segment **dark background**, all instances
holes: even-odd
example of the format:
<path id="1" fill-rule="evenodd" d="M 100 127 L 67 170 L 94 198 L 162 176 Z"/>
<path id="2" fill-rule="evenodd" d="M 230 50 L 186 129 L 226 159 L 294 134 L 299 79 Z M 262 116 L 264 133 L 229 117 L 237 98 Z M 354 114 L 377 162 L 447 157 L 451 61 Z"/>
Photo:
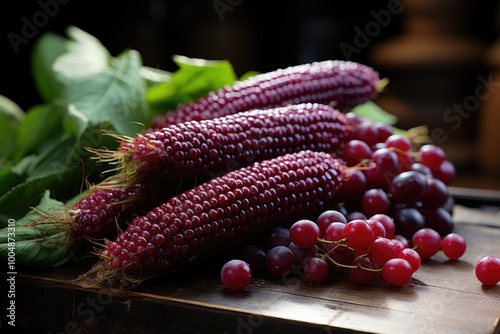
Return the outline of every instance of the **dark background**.
<path id="1" fill-rule="evenodd" d="M 176 69 L 170 57 L 175 54 L 210 59 L 228 59 L 233 64 L 238 76 L 250 70 L 263 72 L 300 63 L 326 59 L 346 59 L 339 45 L 343 42 L 354 46 L 356 28 L 364 29 L 367 23 L 374 20 L 372 12 L 387 9 L 389 1 L 351 1 L 311 0 L 289 1 L 233 0 L 208 1 L 190 0 L 184 1 L 154 0 L 95 1 L 69 0 L 42 0 L 9 2 L 9 7 L 4 6 L 0 15 L 2 56 L 0 74 L 0 94 L 10 98 L 25 110 L 41 101 L 32 80 L 30 64 L 31 50 L 37 38 L 49 30 L 62 34 L 67 26 L 74 25 L 95 36 L 115 55 L 128 48 L 133 48 L 140 52 L 146 65 L 172 71 Z M 489 0 L 465 1 L 471 6 L 463 17 L 459 33 L 489 46 L 498 38 L 496 22 L 497 3 Z M 403 12 L 392 16 L 389 23 L 380 30 L 359 53 L 352 54 L 351 60 L 374 66 L 384 77 L 394 75 L 391 71 L 373 62 L 370 52 L 373 48 L 404 32 L 405 4 L 408 0 L 402 0 Z M 37 34 L 15 52 L 8 38 L 9 33 L 21 34 L 24 17 L 32 23 L 35 14 L 43 9 L 41 4 L 58 3 L 57 12 L 49 18 L 47 24 L 38 28 Z M 463 129 L 466 133 L 458 136 L 475 142 L 478 128 L 474 125 Z M 232 7 L 223 13 L 222 20 L 215 7 L 216 3 L 224 3 Z M 482 67 L 474 64 L 472 78 L 487 72 L 486 66 Z M 464 94 L 470 94 L 477 82 L 465 87 L 469 77 L 464 77 Z M 405 125 L 412 125 L 432 120 L 424 115 Z M 459 96 L 451 96 L 445 106 L 464 100 Z M 464 164 L 464 169 L 478 172 L 473 162 Z M 470 120 L 473 125 L 476 120 L 472 116 Z"/>
<path id="2" fill-rule="evenodd" d="M 58 10 L 28 43 L 19 45 L 19 52 L 15 53 L 6 35 L 11 32 L 21 35 L 24 17 L 31 21 L 36 12 L 42 10 L 38 0 L 11 2 L 2 9 L 1 17 L 2 31 L 1 48 L 2 52 L 1 71 L 1 94 L 9 97 L 25 109 L 38 101 L 30 70 L 31 49 L 37 37 L 48 31 L 64 34 L 64 29 L 69 25 L 74 25 L 95 36 L 115 55 L 127 48 L 137 49 L 142 54 L 145 65 L 170 70 L 176 70 L 170 59 L 173 54 L 212 59 L 230 59 L 239 75 L 249 70 L 266 71 L 313 60 L 345 58 L 338 44 L 343 41 L 352 45 L 355 35 L 354 27 L 363 29 L 366 23 L 373 19 L 369 11 L 387 9 L 387 1 L 331 1 L 312 0 L 277 2 L 254 0 L 234 0 L 232 10 L 225 11 L 221 21 L 212 1 L 187 0 L 183 1 L 155 0 L 92 1 L 74 0 L 65 0 L 66 4 L 58 4 Z M 494 1 L 475 1 L 467 25 L 468 34 L 490 43 L 497 36 L 494 27 L 495 5 Z M 352 60 L 370 64 L 368 53 L 370 47 L 400 33 L 402 15 L 393 15 L 389 24 L 376 36 L 371 39 L 370 45 L 352 56 Z M 40 0 L 44 3 L 56 2 L 56 0 Z"/>

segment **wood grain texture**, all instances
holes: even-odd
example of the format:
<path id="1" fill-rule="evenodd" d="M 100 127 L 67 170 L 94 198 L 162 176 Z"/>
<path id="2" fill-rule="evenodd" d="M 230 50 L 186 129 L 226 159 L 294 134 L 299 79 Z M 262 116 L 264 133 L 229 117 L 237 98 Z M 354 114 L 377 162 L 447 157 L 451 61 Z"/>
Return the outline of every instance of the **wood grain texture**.
<path id="1" fill-rule="evenodd" d="M 213 263 L 206 261 L 198 266 L 190 266 L 145 283 L 135 291 L 125 291 L 114 289 L 83 289 L 71 284 L 71 280 L 88 268 L 88 264 L 71 264 L 57 269 L 17 272 L 17 329 L 56 333 L 308 333 L 461 333 L 500 334 L 500 285 L 484 288 L 475 277 L 474 265 L 482 257 L 488 255 L 500 256 L 500 211 L 468 208 L 457 206 L 455 212 L 456 231 L 464 236 L 468 243 L 467 253 L 459 261 L 448 261 L 441 253 L 425 261 L 408 286 L 401 288 L 390 287 L 380 279 L 368 286 L 359 286 L 351 282 L 344 276 L 335 276 L 329 283 L 318 286 L 308 285 L 298 277 L 283 279 L 260 275 L 254 278 L 251 285 L 244 291 L 232 292 L 224 289 L 217 273 L 227 254 L 215 259 Z"/>

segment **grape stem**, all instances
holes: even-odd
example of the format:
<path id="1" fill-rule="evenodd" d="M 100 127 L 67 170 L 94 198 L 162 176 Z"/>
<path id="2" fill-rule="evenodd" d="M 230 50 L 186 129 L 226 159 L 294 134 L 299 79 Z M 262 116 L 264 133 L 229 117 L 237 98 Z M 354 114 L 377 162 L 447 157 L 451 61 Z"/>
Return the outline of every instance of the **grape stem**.
<path id="1" fill-rule="evenodd" d="M 316 249 L 324 254 L 318 254 L 317 256 L 324 260 L 325 259 L 329 260 L 336 266 L 348 269 L 360 269 L 372 272 L 381 272 L 383 268 L 372 269 L 374 268 L 369 268 L 365 267 L 360 264 L 356 265 L 351 265 L 343 264 L 339 263 L 332 258 L 329 254 L 337 248 L 340 247 L 344 247 L 354 252 L 354 249 L 345 245 L 346 238 L 336 241 L 332 241 L 324 239 L 319 239 L 318 237 L 318 241 L 330 244 L 335 244 L 335 247 L 326 252 L 320 247 L 316 244 Z M 367 256 L 365 255 L 360 255 L 357 259 Z"/>

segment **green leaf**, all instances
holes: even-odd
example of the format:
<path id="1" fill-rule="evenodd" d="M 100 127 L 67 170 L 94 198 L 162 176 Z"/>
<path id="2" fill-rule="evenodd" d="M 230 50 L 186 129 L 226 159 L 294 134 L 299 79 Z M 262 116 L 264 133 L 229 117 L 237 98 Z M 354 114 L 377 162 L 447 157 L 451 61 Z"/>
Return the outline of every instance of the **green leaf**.
<path id="1" fill-rule="evenodd" d="M 11 165 L 5 165 L 7 166 L 3 166 L 0 170 L 0 194 L 6 193 L 8 191 L 19 183 L 23 181 L 24 178 L 18 175 L 12 171 L 13 166 Z"/>
<path id="2" fill-rule="evenodd" d="M 99 40 L 82 30 L 73 26 L 66 28 L 66 33 L 69 39 L 66 43 L 67 52 L 60 55 L 55 61 L 53 65 L 53 70 L 59 82 L 67 85 L 74 80 L 80 79 L 100 72 L 108 68 L 109 63 L 111 56 L 106 48 L 101 44 Z"/>
<path id="3" fill-rule="evenodd" d="M 141 76 L 145 81 L 146 85 L 147 88 L 151 88 L 161 83 L 167 82 L 171 80 L 172 76 L 172 73 L 156 68 L 154 68 L 146 66 L 142 66 L 139 71 L 139 72 Z"/>
<path id="4" fill-rule="evenodd" d="M 254 76 L 260 74 L 260 72 L 254 71 L 248 71 L 244 73 L 238 80 L 238 81 L 242 81 Z"/>
<path id="5" fill-rule="evenodd" d="M 148 91 L 146 98 L 150 106 L 152 116 L 159 113 L 174 109 L 180 104 L 195 100 L 210 92 L 231 84 L 237 79 L 232 66 L 229 61 L 225 60 L 216 61 L 192 58 L 188 58 L 183 56 L 175 56 L 173 58 L 179 69 L 174 72 L 170 81 L 159 84 Z"/>
<path id="6" fill-rule="evenodd" d="M 51 198 L 49 191 L 45 191 L 39 203 L 35 208 L 37 210 L 31 210 L 23 217 L 17 220 L 13 226 L 0 229 L 0 259 L 6 263 L 9 251 L 14 247 L 14 251 L 16 255 L 16 265 L 24 265 L 32 267 L 39 267 L 46 268 L 55 267 L 63 264 L 72 258 L 71 247 L 69 236 L 70 226 L 66 224 L 53 222 L 48 219 L 42 223 L 34 224 L 34 222 L 41 218 L 40 212 L 51 215 L 64 208 L 64 204 Z M 15 233 L 15 242 L 9 244 L 8 239 L 9 233 Z"/>
<path id="7" fill-rule="evenodd" d="M 61 121 L 62 113 L 61 108 L 53 104 L 43 104 L 41 105 L 36 105 L 28 110 L 25 118 L 19 127 L 16 142 L 16 151 L 13 158 L 14 163 L 18 161 L 27 154 L 31 153 L 37 148 L 43 147 L 46 140 L 51 136 L 61 133 Z"/>
<path id="8" fill-rule="evenodd" d="M 138 72 L 141 67 L 141 59 L 139 53 L 134 50 L 129 50 L 118 57 L 111 67 L 94 74 L 75 80 L 69 84 L 65 92 L 65 99 L 69 105 L 68 114 L 64 121 L 65 129 L 78 137 L 82 135 L 87 127 L 99 126 L 104 123 L 109 123 L 119 134 L 134 136 L 143 129 L 133 122 L 144 124 L 148 121 L 145 102 L 145 88 L 143 80 Z"/>
<path id="9" fill-rule="evenodd" d="M 47 32 L 38 39 L 34 45 L 31 59 L 32 73 L 38 92 L 47 103 L 53 101 L 61 95 L 63 86 L 56 76 L 52 68 L 55 60 L 67 51 L 67 40 L 63 37 L 57 34 L 51 32 Z"/>
<path id="10" fill-rule="evenodd" d="M 18 128 L 24 117 L 24 113 L 18 105 L 9 99 L 1 95 L 0 96 L 0 168 L 8 164 L 12 159 L 11 155 L 14 153 L 14 147 L 16 135 Z"/>
<path id="11" fill-rule="evenodd" d="M 365 118 L 371 119 L 375 122 L 380 122 L 386 124 L 392 125 L 396 124 L 398 120 L 396 116 L 391 114 L 387 112 L 381 108 L 375 103 L 371 101 L 368 101 L 353 108 L 351 111 L 352 112 Z"/>

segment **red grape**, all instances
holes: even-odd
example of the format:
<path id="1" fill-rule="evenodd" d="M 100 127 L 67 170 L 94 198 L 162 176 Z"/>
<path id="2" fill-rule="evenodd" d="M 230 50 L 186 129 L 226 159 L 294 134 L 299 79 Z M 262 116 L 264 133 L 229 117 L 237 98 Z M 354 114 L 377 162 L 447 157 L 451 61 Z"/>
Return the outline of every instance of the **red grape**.
<path id="1" fill-rule="evenodd" d="M 324 237 L 326 230 L 330 224 L 331 223 L 335 222 L 339 222 L 345 224 L 347 224 L 347 220 L 344 215 L 340 212 L 336 210 L 327 210 L 320 214 L 316 220 L 316 224 L 317 224 L 320 230 L 320 237 Z"/>
<path id="2" fill-rule="evenodd" d="M 438 232 L 432 229 L 428 228 L 423 228 L 418 231 L 414 234 L 412 238 L 412 242 L 413 246 L 417 246 L 416 250 L 420 255 L 423 259 L 429 258 L 435 255 L 441 248 L 441 241 L 442 243 L 441 237 Z"/>
<path id="3" fill-rule="evenodd" d="M 443 238 L 441 246 L 443 253 L 451 260 L 455 260 L 461 257 L 465 253 L 466 249 L 466 242 L 464 238 L 460 234 L 454 233 L 450 233 Z"/>
<path id="4" fill-rule="evenodd" d="M 349 276 L 351 280 L 357 284 L 362 285 L 366 285 L 370 283 L 375 279 L 377 275 L 377 271 L 366 270 L 362 268 L 375 269 L 377 269 L 377 265 L 368 257 L 363 257 L 357 259 L 353 261 L 352 265 L 361 267 L 361 268 L 351 269 L 349 269 Z"/>
<path id="5" fill-rule="evenodd" d="M 315 246 L 318 239 L 320 235 L 320 230 L 317 224 L 310 220 L 305 219 L 295 222 L 290 228 L 289 234 L 291 242 L 292 242 L 299 247 L 304 248 L 311 248 Z"/>
<path id="6" fill-rule="evenodd" d="M 365 220 L 357 219 L 349 222 L 345 226 L 343 232 L 343 236 L 347 238 L 346 244 L 350 247 L 356 249 L 363 249 L 368 247 L 370 243 L 374 240 L 375 236 L 373 230 L 369 224 Z"/>
<path id="7" fill-rule="evenodd" d="M 373 188 L 366 191 L 362 197 L 361 202 L 362 209 L 364 214 L 368 216 L 371 216 L 375 214 L 382 213 L 386 213 L 389 209 L 391 204 L 389 199 L 387 195 L 384 190 L 375 188 Z"/>
<path id="8" fill-rule="evenodd" d="M 410 264 L 412 266 L 413 272 L 415 272 L 420 268 L 421 262 L 421 258 L 419 254 L 414 249 L 408 248 L 404 248 L 406 249 L 401 250 L 397 256 L 399 258 L 401 258 L 407 260 Z"/>
<path id="9" fill-rule="evenodd" d="M 361 140 L 354 139 L 349 141 L 345 144 L 343 149 L 342 158 L 348 166 L 353 166 L 365 159 L 370 159 L 373 153 L 369 145 L 365 142 Z"/>
<path id="10" fill-rule="evenodd" d="M 446 159 L 445 152 L 441 148 L 432 144 L 428 144 L 421 147 L 419 151 L 420 155 L 420 162 L 424 165 L 428 167 L 433 171 L 439 169 L 440 165 Z"/>
<path id="11" fill-rule="evenodd" d="M 323 258 L 314 257 L 309 259 L 306 263 L 304 267 L 304 272 L 306 281 L 316 284 L 320 284 L 324 282 L 327 278 L 329 273 L 329 265 Z"/>
<path id="12" fill-rule="evenodd" d="M 381 266 L 386 262 L 391 259 L 396 257 L 399 252 L 399 248 L 394 244 L 393 240 L 386 238 L 376 238 L 370 245 L 369 248 L 369 253 L 374 263 Z"/>
<path id="13" fill-rule="evenodd" d="M 382 267 L 382 276 L 385 281 L 389 284 L 395 286 L 401 287 L 408 284 L 412 278 L 413 270 L 412 266 L 407 260 L 400 258 L 393 258 L 385 263 Z"/>
<path id="14" fill-rule="evenodd" d="M 394 237 L 395 229 L 396 228 L 392 218 L 386 214 L 375 214 L 368 219 L 370 220 L 374 220 L 378 221 L 383 224 L 386 232 L 386 233 L 385 237 L 390 238 Z"/>
<path id="15" fill-rule="evenodd" d="M 221 279 L 224 285 L 228 288 L 232 290 L 242 290 L 248 286 L 251 281 L 252 275 L 250 265 L 245 262 L 241 260 L 231 260 L 226 263 L 222 268 L 221 273 Z"/>
<path id="16" fill-rule="evenodd" d="M 476 276 L 481 283 L 485 285 L 492 286 L 497 284 L 500 280 L 500 258 L 493 256 L 486 256 L 478 261 L 475 267 L 475 272 Z"/>

